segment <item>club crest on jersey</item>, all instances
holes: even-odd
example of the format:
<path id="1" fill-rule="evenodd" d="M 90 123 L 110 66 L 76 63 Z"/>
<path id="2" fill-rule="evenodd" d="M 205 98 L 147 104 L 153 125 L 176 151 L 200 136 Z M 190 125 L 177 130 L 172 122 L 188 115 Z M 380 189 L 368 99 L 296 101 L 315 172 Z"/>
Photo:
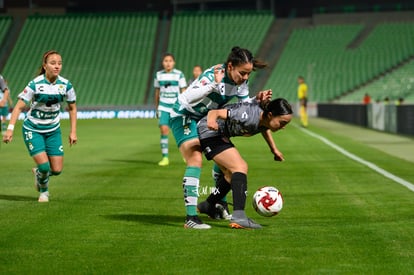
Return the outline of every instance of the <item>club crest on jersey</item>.
<path id="1" fill-rule="evenodd" d="M 64 95 L 65 93 L 65 91 L 64 86 L 60 84 L 58 87 L 58 90 L 59 94 Z"/>
<path id="2" fill-rule="evenodd" d="M 184 130 L 184 135 L 189 135 L 191 132 L 191 130 L 187 127 L 185 127 Z"/>
<path id="3" fill-rule="evenodd" d="M 225 95 L 225 88 L 223 83 L 220 83 L 219 90 L 220 88 L 220 93 L 221 95 Z"/>

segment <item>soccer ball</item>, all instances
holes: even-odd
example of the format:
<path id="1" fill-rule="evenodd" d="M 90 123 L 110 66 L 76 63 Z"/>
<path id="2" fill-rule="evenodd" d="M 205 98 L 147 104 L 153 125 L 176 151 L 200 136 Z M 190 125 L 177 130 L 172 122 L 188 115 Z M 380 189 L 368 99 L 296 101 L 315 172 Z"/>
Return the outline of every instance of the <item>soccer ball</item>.
<path id="1" fill-rule="evenodd" d="M 283 206 L 283 199 L 282 195 L 278 189 L 274 187 L 270 186 L 265 186 L 257 190 L 253 196 L 253 207 L 256 211 L 259 214 L 266 217 L 276 216 L 281 210 Z"/>

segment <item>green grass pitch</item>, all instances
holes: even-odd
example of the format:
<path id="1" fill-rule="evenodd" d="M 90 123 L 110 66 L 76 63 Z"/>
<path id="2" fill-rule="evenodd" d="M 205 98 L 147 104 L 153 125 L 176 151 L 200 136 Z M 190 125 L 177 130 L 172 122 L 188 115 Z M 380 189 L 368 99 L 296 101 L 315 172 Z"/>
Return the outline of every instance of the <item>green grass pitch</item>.
<path id="1" fill-rule="evenodd" d="M 170 167 L 158 167 L 156 163 L 160 160 L 159 133 L 156 120 L 143 120 L 82 120 L 78 122 L 78 144 L 70 149 L 67 145 L 68 121 L 61 122 L 65 144 L 65 160 L 64 171 L 60 176 L 51 178 L 50 189 L 51 195 L 49 204 L 38 204 L 31 171 L 33 163 L 24 146 L 18 124 L 13 142 L 0 148 L 1 163 L 0 188 L 0 274 L 257 274 L 414 274 L 414 192 L 349 159 L 291 125 L 273 136 L 286 159 L 283 163 L 275 162 L 261 136 L 232 139 L 249 165 L 248 184 L 249 192 L 246 210 L 249 216 L 264 226 L 262 230 L 231 230 L 226 221 L 213 221 L 202 215 L 204 221 L 212 225 L 212 229 L 203 231 L 183 229 L 185 215 L 181 181 L 185 166 L 171 135 L 170 142 Z M 322 135 L 351 152 L 410 182 L 414 182 L 413 164 L 391 156 L 328 130 L 310 126 L 310 130 Z M 284 208 L 278 216 L 267 218 L 257 215 L 251 206 L 251 198 L 255 190 L 262 185 L 273 185 L 280 189 L 285 199 Z M 210 174 L 212 163 L 205 161 L 200 186 L 205 189 L 213 185 Z M 202 193 L 200 201 L 208 196 Z"/>

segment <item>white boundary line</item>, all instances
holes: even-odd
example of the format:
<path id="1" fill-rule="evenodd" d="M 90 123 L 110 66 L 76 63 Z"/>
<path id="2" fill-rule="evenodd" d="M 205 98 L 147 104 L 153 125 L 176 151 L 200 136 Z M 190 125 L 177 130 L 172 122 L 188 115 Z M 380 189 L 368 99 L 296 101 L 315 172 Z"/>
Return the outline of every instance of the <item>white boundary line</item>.
<path id="1" fill-rule="evenodd" d="M 304 128 L 294 125 L 304 132 L 309 135 L 313 137 L 318 139 L 332 148 L 349 158 L 366 166 L 371 169 L 387 178 L 388 178 L 404 186 L 410 190 L 414 192 L 414 184 L 407 181 L 381 168 L 376 165 L 361 158 L 349 152 L 343 148 L 335 144 L 329 140 L 324 137 L 310 131 Z"/>

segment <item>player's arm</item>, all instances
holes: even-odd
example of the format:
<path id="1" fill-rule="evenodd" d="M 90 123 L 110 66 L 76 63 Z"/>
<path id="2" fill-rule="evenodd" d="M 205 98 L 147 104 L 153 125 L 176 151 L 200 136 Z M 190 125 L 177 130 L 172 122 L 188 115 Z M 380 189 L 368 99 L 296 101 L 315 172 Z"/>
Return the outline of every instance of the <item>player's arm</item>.
<path id="1" fill-rule="evenodd" d="M 3 141 L 4 143 L 8 143 L 12 141 L 14 128 L 20 114 L 25 108 L 26 107 L 26 103 L 24 100 L 20 99 L 19 99 L 16 104 L 11 115 L 7 129 L 7 130 L 4 136 L 3 137 Z"/>
<path id="2" fill-rule="evenodd" d="M 214 80 L 206 76 L 201 77 L 195 85 L 191 85 L 186 91 L 185 93 L 180 94 L 179 100 L 182 105 L 194 105 L 198 103 L 202 100 L 208 95 L 215 90 L 219 89 L 219 85 L 224 77 L 225 72 L 221 64 L 214 67 Z"/>
<path id="3" fill-rule="evenodd" d="M 256 95 L 256 100 L 260 102 L 263 102 L 270 101 L 272 97 L 272 91 L 273 90 L 269 89 L 264 91 L 259 91 Z"/>
<path id="4" fill-rule="evenodd" d="M 181 76 L 179 80 L 180 93 L 183 93 L 186 89 L 188 87 L 187 82 L 185 78 L 184 74 L 181 73 Z"/>
<path id="5" fill-rule="evenodd" d="M 246 97 L 239 101 L 244 101 L 251 102 L 255 100 L 259 102 L 263 102 L 270 101 L 272 97 L 272 90 L 270 89 L 266 90 L 257 92 L 256 96 L 250 98 Z M 247 96 L 249 93 L 247 83 L 244 85 L 244 89 L 248 90 L 247 91 Z"/>
<path id="6" fill-rule="evenodd" d="M 160 88 L 155 88 L 155 93 L 154 102 L 156 107 L 158 107 L 159 103 L 160 92 Z"/>
<path id="7" fill-rule="evenodd" d="M 68 108 L 70 123 L 70 127 L 69 142 L 70 146 L 71 146 L 77 143 L 77 109 L 76 102 L 71 102 L 69 103 L 68 104 Z"/>
<path id="8" fill-rule="evenodd" d="M 210 110 L 207 115 L 207 126 L 210 130 L 214 130 L 216 131 L 218 130 L 218 126 L 217 119 L 221 119 L 226 120 L 228 116 L 228 110 L 226 109 L 219 109 L 217 110 Z"/>
<path id="9" fill-rule="evenodd" d="M 263 137 L 267 143 L 271 151 L 271 152 L 274 156 L 274 160 L 277 161 L 283 161 L 284 159 L 283 155 L 277 148 L 273 138 L 272 133 L 270 129 L 268 129 L 264 131 L 263 130 L 262 135 Z"/>

